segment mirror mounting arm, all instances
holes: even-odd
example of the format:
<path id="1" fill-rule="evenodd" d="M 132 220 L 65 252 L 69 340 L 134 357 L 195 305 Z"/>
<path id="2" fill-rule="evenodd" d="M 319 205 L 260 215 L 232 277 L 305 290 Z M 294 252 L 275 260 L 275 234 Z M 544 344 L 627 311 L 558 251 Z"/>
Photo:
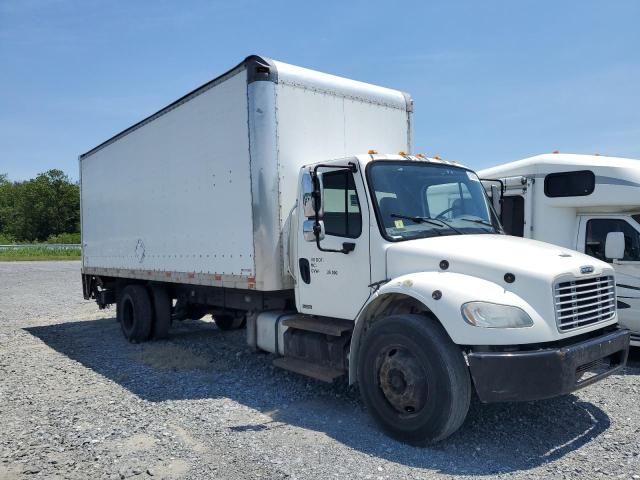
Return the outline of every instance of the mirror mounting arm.
<path id="1" fill-rule="evenodd" d="M 344 166 L 339 166 L 328 164 L 318 164 L 314 166 L 312 174 L 314 180 L 316 179 L 318 174 L 317 170 L 320 168 L 333 168 L 337 170 L 340 169 L 344 169 L 349 170 L 354 173 L 357 173 L 358 169 L 355 162 L 348 162 L 348 165 Z"/>
<path id="2" fill-rule="evenodd" d="M 343 242 L 343 249 L 327 249 L 323 248 L 320 244 L 319 233 L 320 229 L 317 225 L 314 229 L 314 233 L 316 234 L 316 243 L 318 250 L 323 252 L 338 253 L 348 254 L 355 249 L 356 244 L 352 242 Z"/>
<path id="3" fill-rule="evenodd" d="M 506 191 L 505 183 L 501 180 L 499 179 L 481 178 L 480 181 L 493 182 L 498 183 L 500 186 L 501 199 L 503 197 Z"/>

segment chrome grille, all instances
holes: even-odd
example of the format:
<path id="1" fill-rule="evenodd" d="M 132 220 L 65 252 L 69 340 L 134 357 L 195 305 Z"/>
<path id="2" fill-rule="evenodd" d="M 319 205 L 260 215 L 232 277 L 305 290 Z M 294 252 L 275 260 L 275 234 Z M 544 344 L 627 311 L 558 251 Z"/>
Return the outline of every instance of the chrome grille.
<path id="1" fill-rule="evenodd" d="M 554 295 L 556 320 L 559 331 L 566 331 L 609 320 L 615 316 L 616 308 L 615 282 L 613 276 L 602 276 L 582 279 L 562 280 L 554 285 Z"/>

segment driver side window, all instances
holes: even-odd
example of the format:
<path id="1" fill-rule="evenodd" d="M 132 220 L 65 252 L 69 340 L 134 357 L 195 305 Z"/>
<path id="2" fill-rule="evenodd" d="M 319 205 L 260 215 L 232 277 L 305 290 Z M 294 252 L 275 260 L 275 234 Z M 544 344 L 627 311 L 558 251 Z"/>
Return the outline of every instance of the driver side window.
<path id="1" fill-rule="evenodd" d="M 338 170 L 323 174 L 323 190 L 325 234 L 341 237 L 356 238 L 360 236 L 362 229 L 362 221 L 359 201 L 352 172 L 345 170 Z"/>

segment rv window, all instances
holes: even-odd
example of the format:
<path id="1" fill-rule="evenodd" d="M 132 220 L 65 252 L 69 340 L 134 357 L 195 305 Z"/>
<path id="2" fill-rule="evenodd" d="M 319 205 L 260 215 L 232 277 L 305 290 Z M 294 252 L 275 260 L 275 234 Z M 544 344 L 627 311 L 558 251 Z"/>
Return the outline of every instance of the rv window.
<path id="1" fill-rule="evenodd" d="M 590 171 L 576 171 L 572 172 L 566 172 L 550 174 L 545 177 L 544 186 L 544 192 L 547 197 L 559 197 L 582 196 L 590 195 L 594 191 L 595 185 L 595 175 Z"/>
<path id="2" fill-rule="evenodd" d="M 605 243 L 606 237 L 609 232 L 623 232 L 625 237 L 625 249 L 623 261 L 640 261 L 640 233 L 636 230 L 626 221 L 619 219 L 592 219 L 587 222 L 585 253 L 607 262 L 611 263 L 611 259 L 605 258 Z"/>
<path id="3" fill-rule="evenodd" d="M 524 197 L 517 195 L 512 196 L 507 196 L 503 197 L 501 220 L 506 234 L 520 237 L 524 237 Z"/>
<path id="4" fill-rule="evenodd" d="M 323 193 L 325 234 L 342 237 L 355 238 L 360 236 L 362 228 L 362 223 L 359 202 L 352 173 L 346 170 L 339 170 L 323 174 Z"/>

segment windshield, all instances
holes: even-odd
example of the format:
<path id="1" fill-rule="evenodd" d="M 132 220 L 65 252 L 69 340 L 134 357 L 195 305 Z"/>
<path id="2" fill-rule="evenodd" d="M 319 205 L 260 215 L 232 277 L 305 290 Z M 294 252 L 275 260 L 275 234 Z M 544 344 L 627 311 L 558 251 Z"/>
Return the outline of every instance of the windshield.
<path id="1" fill-rule="evenodd" d="M 386 238 L 394 241 L 428 236 L 489 233 L 502 233 L 502 229 L 493 211 L 490 207 L 483 187 L 475 173 L 462 168 L 449 165 L 421 162 L 388 162 L 380 161 L 371 163 L 368 169 L 368 178 L 374 200 L 381 231 Z"/>

